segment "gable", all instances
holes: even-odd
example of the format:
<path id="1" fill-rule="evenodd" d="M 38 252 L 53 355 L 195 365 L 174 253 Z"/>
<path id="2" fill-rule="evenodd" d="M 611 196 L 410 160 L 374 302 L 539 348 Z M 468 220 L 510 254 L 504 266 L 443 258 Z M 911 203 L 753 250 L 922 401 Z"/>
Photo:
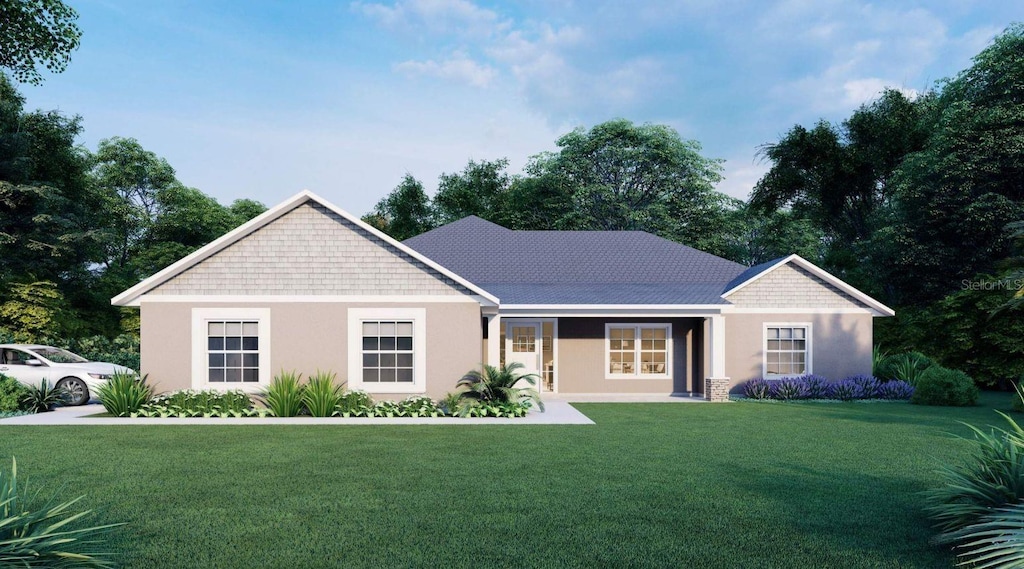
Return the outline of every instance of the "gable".
<path id="1" fill-rule="evenodd" d="M 379 236 L 314 200 L 307 200 L 265 225 L 145 292 L 155 295 L 468 295 L 475 293 L 438 270 L 415 258 Z"/>
<path id="2" fill-rule="evenodd" d="M 726 299 L 736 306 L 743 308 L 796 308 L 849 309 L 872 310 L 870 306 L 802 267 L 793 263 L 784 263 L 762 274 L 753 282 L 727 295 Z"/>

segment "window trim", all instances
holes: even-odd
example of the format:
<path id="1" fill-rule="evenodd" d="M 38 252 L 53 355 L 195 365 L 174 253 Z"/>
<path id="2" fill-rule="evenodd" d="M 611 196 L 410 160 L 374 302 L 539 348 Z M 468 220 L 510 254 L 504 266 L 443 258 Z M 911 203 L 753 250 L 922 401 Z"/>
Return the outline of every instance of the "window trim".
<path id="1" fill-rule="evenodd" d="M 604 350 L 604 370 L 606 379 L 624 379 L 628 380 L 645 379 L 667 379 L 672 378 L 673 362 L 673 343 L 672 324 L 659 322 L 638 323 L 622 322 L 605 322 Z M 665 372 L 660 374 L 642 374 L 638 372 L 631 374 L 615 374 L 610 372 L 611 367 L 610 330 L 614 328 L 631 328 L 636 330 L 634 351 L 635 357 L 634 363 L 636 371 L 640 369 L 641 335 L 641 329 L 666 329 L 666 353 Z"/>
<path id="2" fill-rule="evenodd" d="M 192 308 L 192 388 L 199 390 L 214 390 L 221 391 L 240 390 L 248 392 L 258 392 L 270 384 L 272 377 L 270 332 L 271 328 L 271 310 L 267 308 Z M 221 320 L 245 320 L 258 322 L 259 353 L 259 362 L 258 383 L 233 382 L 208 382 L 208 331 L 207 322 Z"/>
<path id="3" fill-rule="evenodd" d="M 426 392 L 426 308 L 348 308 L 348 348 L 347 352 L 348 364 L 348 384 L 350 388 L 363 390 L 372 393 L 401 393 L 418 394 Z M 363 383 L 362 351 L 362 325 L 364 321 L 387 321 L 396 320 L 413 321 L 413 383 Z"/>
<path id="4" fill-rule="evenodd" d="M 764 322 L 762 326 L 762 377 L 766 379 L 779 379 L 787 377 L 795 377 L 799 375 L 813 374 L 813 322 Z M 768 328 L 806 328 L 805 370 L 803 374 L 770 374 L 767 372 L 768 336 Z"/>

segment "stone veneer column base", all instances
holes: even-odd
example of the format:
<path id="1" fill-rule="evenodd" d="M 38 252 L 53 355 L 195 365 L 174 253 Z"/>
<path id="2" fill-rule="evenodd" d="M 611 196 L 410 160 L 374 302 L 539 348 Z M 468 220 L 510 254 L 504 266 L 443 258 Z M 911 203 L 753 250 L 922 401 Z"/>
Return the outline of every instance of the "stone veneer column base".
<path id="1" fill-rule="evenodd" d="M 708 377 L 705 381 L 705 388 L 704 393 L 706 401 L 717 402 L 729 402 L 729 397 L 730 377 Z"/>

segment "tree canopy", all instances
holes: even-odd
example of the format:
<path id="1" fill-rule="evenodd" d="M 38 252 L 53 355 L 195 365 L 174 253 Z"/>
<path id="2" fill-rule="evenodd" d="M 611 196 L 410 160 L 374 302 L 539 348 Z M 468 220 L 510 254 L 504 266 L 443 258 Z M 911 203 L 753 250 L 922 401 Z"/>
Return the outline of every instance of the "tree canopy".
<path id="1" fill-rule="evenodd" d="M 41 67 L 56 73 L 64 71 L 69 63 L 72 51 L 79 47 L 81 31 L 75 23 L 78 18 L 77 12 L 60 0 L 0 0 L 0 48 L 0 66 L 9 69 L 18 81 L 34 84 L 42 83 Z"/>

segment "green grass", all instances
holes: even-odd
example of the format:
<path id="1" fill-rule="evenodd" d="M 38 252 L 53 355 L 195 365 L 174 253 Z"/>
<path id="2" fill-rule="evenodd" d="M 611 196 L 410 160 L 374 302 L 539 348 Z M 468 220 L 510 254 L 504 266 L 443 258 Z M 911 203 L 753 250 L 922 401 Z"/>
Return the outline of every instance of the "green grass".
<path id="1" fill-rule="evenodd" d="M 113 535 L 128 567 L 523 567 L 659 566 L 664 567 L 952 567 L 952 555 L 928 543 L 933 534 L 921 512 L 919 492 L 937 484 L 936 465 L 964 458 L 969 445 L 948 435 L 968 432 L 957 420 L 981 425 L 1000 423 L 992 408 L 1009 408 L 1009 396 L 985 394 L 982 407 L 959 409 L 889 404 L 579 404 L 597 426 L 270 426 L 0 427 L 0 460 L 16 455 L 20 470 L 37 484 L 63 485 L 68 496 L 87 495 L 82 507 L 100 509 L 102 522 L 129 522 Z"/>

